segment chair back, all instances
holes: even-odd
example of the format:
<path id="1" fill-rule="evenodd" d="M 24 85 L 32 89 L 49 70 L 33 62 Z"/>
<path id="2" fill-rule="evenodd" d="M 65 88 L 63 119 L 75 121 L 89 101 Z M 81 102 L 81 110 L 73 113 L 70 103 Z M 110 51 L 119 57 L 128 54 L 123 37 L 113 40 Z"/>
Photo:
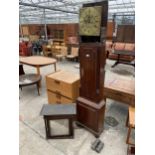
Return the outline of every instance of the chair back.
<path id="1" fill-rule="evenodd" d="M 63 56 L 66 56 L 68 54 L 67 50 L 68 50 L 66 46 L 62 46 L 60 51 Z"/>

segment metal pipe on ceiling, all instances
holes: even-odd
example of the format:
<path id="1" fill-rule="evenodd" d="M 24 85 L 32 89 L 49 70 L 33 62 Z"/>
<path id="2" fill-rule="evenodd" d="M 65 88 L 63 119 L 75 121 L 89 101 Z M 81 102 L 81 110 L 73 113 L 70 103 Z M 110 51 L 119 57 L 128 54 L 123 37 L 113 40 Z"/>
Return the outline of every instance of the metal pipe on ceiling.
<path id="1" fill-rule="evenodd" d="M 64 4 L 66 5 L 62 4 L 64 5 L 60 4 L 62 5 L 56 5 L 52 7 L 58 7 L 56 8 L 60 7 L 71 6 L 75 5 L 73 6 L 81 5 L 85 2 L 75 2 L 77 3 Z M 114 7 L 112 6 L 121 7 L 122 5 L 125 6 L 123 5 L 128 5 L 132 7 L 132 4 L 134 7 L 135 3 L 134 2 L 130 2 L 130 3 L 119 4 L 115 5 L 114 4 L 110 5 L 109 3 L 109 7 Z M 26 12 L 27 11 L 34 11 L 37 9 L 22 9 L 22 11 Z M 34 3 L 35 5 L 40 3 Z"/>
<path id="2" fill-rule="evenodd" d="M 58 9 L 54 7 L 43 6 L 39 5 L 26 3 L 20 2 L 19 1 L 19 5 L 21 5 L 33 7 L 44 9 L 52 10 L 57 11 L 68 13 L 77 14 L 79 13 L 75 11 L 71 11 L 60 9 Z"/>
<path id="3" fill-rule="evenodd" d="M 43 14 L 44 12 L 44 29 L 45 35 L 45 39 L 48 40 L 47 30 L 46 17 L 45 8 Z"/>

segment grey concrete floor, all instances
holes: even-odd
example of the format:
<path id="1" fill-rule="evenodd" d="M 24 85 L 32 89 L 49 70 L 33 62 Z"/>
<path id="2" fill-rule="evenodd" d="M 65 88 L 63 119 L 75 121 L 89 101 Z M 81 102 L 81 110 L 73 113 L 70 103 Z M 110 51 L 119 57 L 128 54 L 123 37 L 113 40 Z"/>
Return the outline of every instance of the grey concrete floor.
<path id="1" fill-rule="evenodd" d="M 20 155 L 98 155 L 95 151 L 91 150 L 91 143 L 95 141 L 95 137 L 89 132 L 83 128 L 80 128 L 75 125 L 75 139 L 45 140 L 45 131 L 43 119 L 39 114 L 43 104 L 47 104 L 47 98 L 45 80 L 45 75 L 55 71 L 53 66 L 49 66 L 41 68 L 42 80 L 42 86 L 40 90 L 41 95 L 38 97 L 36 86 L 24 87 L 22 91 L 20 91 L 19 109 L 20 117 L 19 125 L 20 137 L 20 143 L 19 145 Z M 101 141 L 104 142 L 104 148 L 100 154 L 103 155 L 126 155 L 127 150 L 126 139 L 127 133 L 127 129 L 125 125 L 127 114 L 128 106 L 122 103 L 112 100 L 108 99 L 106 106 L 106 111 L 105 115 L 114 117 L 119 123 L 116 127 L 112 127 L 105 123 L 104 124 L 104 131 L 100 137 Z M 134 78 L 134 67 L 120 64 L 114 68 L 111 68 L 111 65 L 115 62 L 111 60 L 107 60 L 106 65 L 106 70 L 105 81 L 115 76 L 119 76 L 123 79 L 129 79 Z M 74 66 L 78 64 L 78 62 L 65 61 L 65 60 L 57 63 L 57 68 L 62 70 L 66 70 L 74 73 L 79 74 L 79 69 Z M 51 122 L 54 132 L 67 132 L 67 122 L 61 120 L 59 121 L 53 121 Z M 26 73 L 36 73 L 36 69 L 30 66 L 24 65 L 24 69 Z M 132 136 L 134 140 L 134 132 Z"/>

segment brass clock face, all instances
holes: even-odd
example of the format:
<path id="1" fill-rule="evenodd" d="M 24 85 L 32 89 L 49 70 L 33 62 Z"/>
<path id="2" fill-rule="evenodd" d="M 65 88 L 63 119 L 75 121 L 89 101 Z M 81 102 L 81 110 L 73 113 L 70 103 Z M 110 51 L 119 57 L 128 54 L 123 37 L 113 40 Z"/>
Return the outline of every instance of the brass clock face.
<path id="1" fill-rule="evenodd" d="M 102 8 L 101 6 L 98 6 L 94 7 L 85 7 L 81 9 L 80 10 L 79 28 L 79 31 L 80 35 L 87 36 L 100 36 L 101 20 Z"/>

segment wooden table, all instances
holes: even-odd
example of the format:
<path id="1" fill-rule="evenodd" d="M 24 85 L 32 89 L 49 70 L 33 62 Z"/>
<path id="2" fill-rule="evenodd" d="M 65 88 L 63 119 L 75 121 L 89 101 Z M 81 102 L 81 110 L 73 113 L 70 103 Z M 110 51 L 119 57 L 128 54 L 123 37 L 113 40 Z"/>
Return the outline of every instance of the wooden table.
<path id="1" fill-rule="evenodd" d="M 134 106 L 135 102 L 135 80 L 133 79 L 126 79 L 118 77 L 115 77 L 111 80 L 109 80 L 105 81 L 104 92 L 105 99 L 106 98 L 108 98 L 122 102 L 127 104 L 130 105 Z"/>
<path id="2" fill-rule="evenodd" d="M 55 72 L 56 70 L 56 64 L 57 60 L 55 59 L 42 56 L 31 56 L 29 57 L 20 57 L 19 62 L 20 60 L 20 63 L 35 67 L 37 70 L 37 74 L 40 75 L 40 67 L 42 67 L 50 65 L 52 65 L 53 63 Z M 41 82 L 40 85 L 41 87 Z"/>
<path id="3" fill-rule="evenodd" d="M 53 63 L 55 72 L 56 70 L 56 64 L 57 60 L 52 58 L 48 58 L 43 56 L 32 56 L 28 57 L 20 57 L 20 63 L 35 67 L 37 70 L 37 74 L 40 75 L 40 67 L 43 67 L 48 65 L 52 65 Z"/>

